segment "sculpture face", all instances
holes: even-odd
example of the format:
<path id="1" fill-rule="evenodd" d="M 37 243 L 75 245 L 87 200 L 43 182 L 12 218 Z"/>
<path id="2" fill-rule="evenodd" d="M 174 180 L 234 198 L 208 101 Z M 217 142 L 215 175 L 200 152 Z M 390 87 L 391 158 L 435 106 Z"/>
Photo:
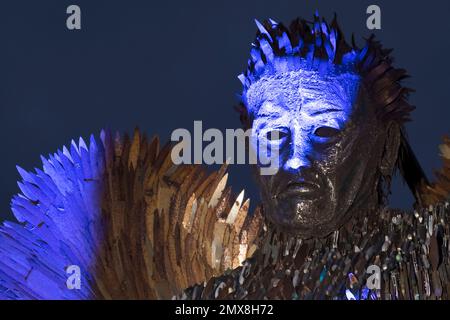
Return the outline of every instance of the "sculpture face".
<path id="1" fill-rule="evenodd" d="M 361 88 L 359 75 L 351 73 L 339 73 L 331 71 L 326 74 L 321 74 L 317 71 L 298 70 L 270 76 L 264 76 L 250 87 L 245 97 L 253 119 L 253 141 L 258 141 L 259 147 L 267 145 L 279 154 L 279 171 L 273 176 L 259 176 L 265 215 L 277 225 L 305 237 L 326 236 L 348 220 L 354 210 L 377 199 L 376 190 L 380 162 L 383 146 L 379 130 Z"/>

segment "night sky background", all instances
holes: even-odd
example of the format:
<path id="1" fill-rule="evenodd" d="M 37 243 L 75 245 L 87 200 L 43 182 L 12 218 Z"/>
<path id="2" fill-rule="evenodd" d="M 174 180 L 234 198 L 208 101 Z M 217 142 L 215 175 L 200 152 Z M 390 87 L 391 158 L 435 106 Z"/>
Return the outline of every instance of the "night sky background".
<path id="1" fill-rule="evenodd" d="M 443 135 L 450 133 L 450 60 L 450 2 L 445 0 L 409 1 L 322 0 L 318 1 L 247 1 L 183 1 L 179 0 L 163 1 L 40 0 L 36 1 L 2 0 L 0 4 L 0 134 L 1 140 L 0 175 L 0 219 L 11 218 L 9 203 L 12 195 L 18 192 L 16 164 L 28 170 L 41 166 L 39 156 L 53 152 L 80 136 L 87 138 L 105 128 L 131 133 L 137 125 L 149 135 L 157 134 L 166 142 L 175 128 L 193 129 L 193 120 L 203 120 L 203 128 L 240 128 L 238 116 L 233 109 L 240 86 L 237 76 L 246 66 L 250 45 L 256 33 L 254 18 L 262 20 L 270 17 L 287 24 L 298 15 L 311 20 L 316 9 L 330 21 L 336 11 L 343 31 L 349 38 L 354 31 L 358 44 L 372 32 L 366 28 L 366 8 L 371 4 L 380 5 L 382 12 L 382 29 L 373 32 L 387 48 L 394 48 L 395 66 L 407 69 L 411 77 L 406 84 L 418 91 L 409 99 L 417 108 L 407 128 L 412 146 L 429 177 L 441 164 L 438 154 L 438 146 Z M 256 205 L 258 196 L 249 168 L 243 165 L 230 167 L 230 181 L 236 193 L 244 187 Z M 413 200 L 405 186 L 397 179 L 394 184 L 391 206 L 409 208 Z M 71 4 L 80 5 L 82 13 L 82 31 L 71 31 L 66 28 L 66 8 Z"/>

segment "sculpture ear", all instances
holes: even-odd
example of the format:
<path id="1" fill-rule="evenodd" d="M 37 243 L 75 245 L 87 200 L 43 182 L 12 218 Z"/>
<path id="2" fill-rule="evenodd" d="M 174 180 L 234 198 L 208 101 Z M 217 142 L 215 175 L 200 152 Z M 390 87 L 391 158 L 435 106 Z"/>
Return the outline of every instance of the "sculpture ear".
<path id="1" fill-rule="evenodd" d="M 381 161 L 380 169 L 383 176 L 388 177 L 392 176 L 396 165 L 399 154 L 399 150 L 401 143 L 401 139 L 402 137 L 400 128 L 398 124 L 394 122 L 391 122 L 387 129 L 386 137 L 384 147 L 384 149 Z"/>

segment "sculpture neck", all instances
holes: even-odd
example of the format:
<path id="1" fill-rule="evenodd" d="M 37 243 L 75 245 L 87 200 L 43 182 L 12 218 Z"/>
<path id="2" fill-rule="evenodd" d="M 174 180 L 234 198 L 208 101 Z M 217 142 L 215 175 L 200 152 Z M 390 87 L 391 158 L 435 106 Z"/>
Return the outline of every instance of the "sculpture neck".
<path id="1" fill-rule="evenodd" d="M 351 243 L 356 244 L 354 250 L 358 251 L 357 244 L 361 238 L 369 239 L 373 236 L 374 232 L 379 230 L 383 220 L 380 217 L 391 215 L 393 210 L 380 208 L 363 211 L 357 214 L 345 224 L 333 232 L 324 237 L 314 238 L 304 238 L 291 233 L 288 233 L 280 229 L 271 222 L 266 222 L 266 231 L 260 240 L 259 250 L 255 256 L 259 259 L 263 259 L 264 264 L 270 263 L 275 264 L 286 262 L 292 263 L 296 266 L 302 265 L 305 261 L 304 258 L 311 255 L 316 251 L 320 251 L 325 248 L 333 249 L 337 251 L 348 250 Z M 351 242 L 347 241 L 350 239 L 354 240 Z"/>

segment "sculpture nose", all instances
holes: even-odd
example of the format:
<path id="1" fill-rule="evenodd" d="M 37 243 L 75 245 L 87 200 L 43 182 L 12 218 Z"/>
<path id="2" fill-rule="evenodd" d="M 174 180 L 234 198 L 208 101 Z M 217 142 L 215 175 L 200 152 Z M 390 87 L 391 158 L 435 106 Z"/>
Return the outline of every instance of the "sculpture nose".
<path id="1" fill-rule="evenodd" d="M 293 157 L 286 162 L 286 168 L 292 170 L 298 170 L 302 167 L 308 167 L 309 165 L 309 161 L 307 160 L 296 157 Z"/>
<path id="2" fill-rule="evenodd" d="M 292 130 L 291 137 L 291 142 L 288 147 L 289 148 L 288 152 L 289 156 L 284 166 L 286 171 L 295 171 L 297 172 L 303 168 L 308 168 L 311 166 L 311 162 L 309 159 L 309 154 L 311 151 L 311 147 L 308 143 L 308 137 L 298 130 Z"/>

